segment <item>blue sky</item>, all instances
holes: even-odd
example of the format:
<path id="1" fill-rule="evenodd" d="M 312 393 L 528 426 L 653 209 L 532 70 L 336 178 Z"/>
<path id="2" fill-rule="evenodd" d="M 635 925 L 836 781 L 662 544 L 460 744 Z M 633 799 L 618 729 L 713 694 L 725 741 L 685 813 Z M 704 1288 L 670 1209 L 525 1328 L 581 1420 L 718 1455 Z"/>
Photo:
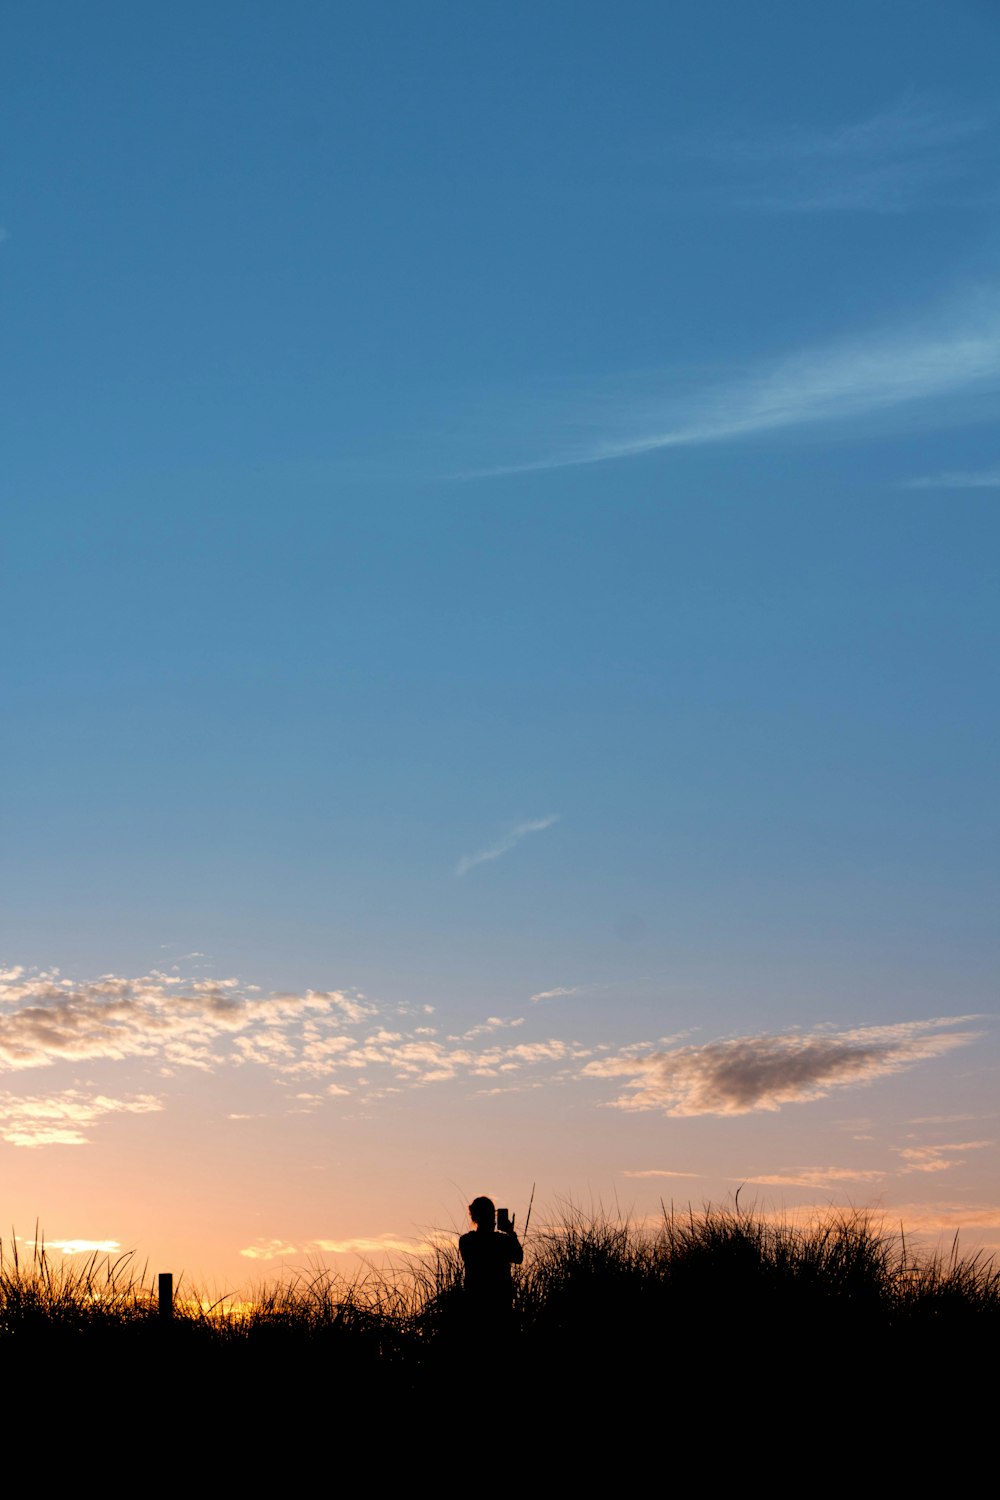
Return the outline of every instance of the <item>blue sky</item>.
<path id="1" fill-rule="evenodd" d="M 290 1249 L 403 1233 L 515 1174 L 543 1177 L 546 1192 L 662 1192 L 628 1172 L 682 1170 L 705 1195 L 744 1173 L 812 1202 L 821 1170 L 847 1193 L 1000 1230 L 989 1182 L 994 1061 L 1000 306 L 996 9 L 987 4 L 703 4 L 384 5 L 32 6 L 6 23 L 0 258 L 4 332 L 4 864 L 1 963 L 17 971 L 0 1034 L 19 1222 L 41 1213 L 66 1237 L 130 1240 L 158 1234 L 157 1200 L 136 1220 L 126 1204 L 138 1139 L 166 1155 L 197 1127 L 211 1159 L 223 1116 L 261 1121 L 252 1156 L 277 1180 L 306 1147 L 339 1185 L 344 1222 L 316 1227 L 301 1208 L 313 1188 L 281 1189 L 267 1225 L 236 1207 L 212 1241 L 213 1264 L 228 1268 L 241 1238 Z M 424 1028 L 427 1039 L 368 1043 L 402 1092 L 341 1095 L 342 1075 L 320 1070 L 291 1113 L 257 1031 L 307 1074 L 309 991 L 363 998 L 314 1005 L 320 1025 Z M 356 1184 L 420 1139 L 420 1168 L 394 1185 L 395 1221 Z M 109 1040 L 98 977 L 132 985 L 157 970 L 168 989 L 128 988 L 130 1040 Z M 88 1144 L 15 1140 L 26 1118 L 75 1119 Z M 754 1097 L 722 1088 L 734 1037 L 768 1085 Z M 282 1010 L 252 1011 L 274 992 L 300 997 L 306 1033 Z M 249 1205 L 248 1153 L 234 1144 L 226 1167 Z M 430 1055 L 481 1027 L 470 1063 Z M 169 999 L 210 996 L 186 1033 Z M 198 1254 L 204 1222 L 186 1228 L 176 1254 Z M 845 1037 L 846 1074 L 816 1038 Z M 477 1051 L 499 1034 L 536 1054 Z M 429 1047 L 417 1076 L 392 1048 Z"/>

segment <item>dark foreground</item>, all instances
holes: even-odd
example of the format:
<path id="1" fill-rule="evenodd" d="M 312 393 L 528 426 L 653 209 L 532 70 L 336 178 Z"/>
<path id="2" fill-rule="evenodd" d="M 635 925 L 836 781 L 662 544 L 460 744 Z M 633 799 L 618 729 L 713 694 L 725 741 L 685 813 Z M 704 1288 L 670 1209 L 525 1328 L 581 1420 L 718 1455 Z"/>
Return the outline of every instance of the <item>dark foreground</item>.
<path id="1" fill-rule="evenodd" d="M 149 1288 L 131 1277 L 128 1262 L 91 1262 L 80 1271 L 56 1268 L 44 1258 L 0 1268 L 0 1343 L 7 1380 L 7 1430 L 28 1455 L 32 1481 L 103 1477 L 144 1486 L 169 1478 L 201 1489 L 222 1482 L 266 1487 L 293 1480 L 352 1490 L 391 1483 L 520 1486 L 697 1482 L 724 1487 L 785 1468 L 820 1491 L 847 1483 L 867 1491 L 885 1481 L 962 1482 L 994 1439 L 996 1403 L 993 1368 L 1000 1331 L 1000 1269 L 983 1257 L 912 1260 L 902 1242 L 862 1215 L 836 1217 L 804 1232 L 750 1214 L 710 1210 L 701 1215 L 667 1216 L 655 1231 L 572 1214 L 528 1243 L 509 1324 L 484 1330 L 466 1319 L 456 1255 L 445 1253 L 398 1273 L 345 1283 L 324 1271 L 260 1291 L 250 1306 L 207 1313 L 180 1300 L 172 1321 L 159 1319 Z"/>

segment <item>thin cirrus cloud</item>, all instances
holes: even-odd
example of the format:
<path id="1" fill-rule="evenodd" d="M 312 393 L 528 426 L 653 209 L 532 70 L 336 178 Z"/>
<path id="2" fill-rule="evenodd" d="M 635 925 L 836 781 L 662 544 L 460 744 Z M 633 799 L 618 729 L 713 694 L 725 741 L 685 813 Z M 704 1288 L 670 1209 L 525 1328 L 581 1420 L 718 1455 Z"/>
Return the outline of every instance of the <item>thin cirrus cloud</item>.
<path id="1" fill-rule="evenodd" d="M 578 987 L 574 986 L 570 987 L 560 986 L 549 990 L 546 990 L 530 995 L 530 1003 L 539 1003 L 550 999 L 566 997 L 578 993 Z"/>
<path id="2" fill-rule="evenodd" d="M 589 1061 L 582 1070 L 586 1077 L 625 1079 L 625 1091 L 613 1104 L 624 1110 L 657 1110 L 671 1116 L 730 1115 L 762 1110 L 777 1111 L 782 1105 L 820 1099 L 836 1088 L 870 1083 L 970 1043 L 979 1033 L 955 1029 L 974 1017 L 953 1017 L 847 1030 L 751 1036 L 636 1055 L 628 1053 Z"/>
<path id="3" fill-rule="evenodd" d="M 963 1199 L 957 1202 L 894 1204 L 894 1217 L 903 1220 L 910 1229 L 926 1233 L 941 1232 L 950 1236 L 960 1230 L 1000 1230 L 1000 1208 L 995 1204 L 975 1204 Z"/>
<path id="4" fill-rule="evenodd" d="M 755 1174 L 744 1179 L 750 1184 L 777 1186 L 804 1187 L 811 1188 L 833 1186 L 851 1182 L 873 1183 L 882 1181 L 887 1174 L 882 1170 L 833 1167 L 818 1167 L 770 1174 Z"/>
<path id="5" fill-rule="evenodd" d="M 937 475 L 923 476 L 902 481 L 898 488 L 913 490 L 940 489 L 1000 489 L 1000 466 L 989 469 L 975 471 L 947 471 Z"/>
<path id="6" fill-rule="evenodd" d="M 643 1169 L 639 1170 L 624 1170 L 623 1177 L 635 1179 L 674 1178 L 702 1179 L 706 1174 L 668 1169 Z"/>
<path id="7" fill-rule="evenodd" d="M 884 1179 L 885 1171 L 831 1167 L 822 1167 L 770 1174 L 754 1174 L 739 1178 L 728 1179 L 752 1184 L 815 1187 L 845 1182 L 873 1182 Z M 704 1178 L 707 1174 L 677 1171 L 669 1169 L 626 1170 L 623 1175 L 629 1178 Z"/>
<path id="8" fill-rule="evenodd" d="M 453 1241 L 450 1236 L 419 1238 L 403 1236 L 393 1233 L 386 1233 L 377 1236 L 342 1239 L 320 1239 L 310 1242 L 317 1249 L 325 1253 L 336 1254 L 375 1254 L 380 1253 L 427 1254 L 444 1244 L 450 1245 Z"/>
<path id="9" fill-rule="evenodd" d="M 766 131 L 691 135 L 674 144 L 676 153 L 705 163 L 715 179 L 701 188 L 698 195 L 734 208 L 785 213 L 861 212 L 898 214 L 932 206 L 984 203 L 990 200 L 989 165 L 990 121 L 985 115 L 956 115 L 910 98 L 861 120 L 821 129 L 791 125 Z"/>
<path id="10" fill-rule="evenodd" d="M 526 820 L 515 825 L 497 841 L 476 853 L 464 856 L 459 860 L 455 868 L 456 875 L 462 877 L 481 864 L 494 861 L 510 851 L 528 835 L 545 830 L 558 821 L 558 815 L 551 814 L 540 819 Z"/>
<path id="11" fill-rule="evenodd" d="M 374 1255 L 381 1254 L 426 1255 L 452 1241 L 450 1236 L 434 1237 L 419 1239 L 387 1233 L 376 1236 L 341 1239 L 310 1239 L 299 1245 L 277 1238 L 260 1240 L 240 1250 L 240 1255 L 248 1259 L 266 1261 L 289 1258 L 294 1255 L 313 1256 L 317 1253 L 342 1255 Z"/>
<path id="12" fill-rule="evenodd" d="M 474 1026 L 463 1033 L 449 1036 L 447 1040 L 452 1042 L 473 1040 L 482 1035 L 489 1035 L 501 1030 L 521 1027 L 524 1023 L 524 1017 L 514 1017 L 508 1018 L 489 1016 L 485 1021 Z"/>
<path id="13" fill-rule="evenodd" d="M 682 394 L 634 393 L 603 405 L 601 418 L 584 423 L 588 435 L 528 460 L 466 472 L 465 479 L 548 470 L 627 458 L 660 450 L 727 443 L 769 432 L 842 422 L 885 411 L 1000 386 L 1000 295 L 990 288 L 923 321 L 902 328 L 876 330 L 865 336 L 791 354 L 759 364 L 738 378 L 702 385 Z M 567 412 L 564 428 L 572 424 L 572 414 Z"/>
<path id="14" fill-rule="evenodd" d="M 47 1240 L 40 1242 L 28 1239 L 25 1243 L 33 1248 L 36 1243 L 48 1250 L 56 1249 L 64 1256 L 80 1254 L 91 1255 L 110 1254 L 121 1249 L 120 1241 L 109 1239 L 100 1240 L 77 1238 L 68 1239 Z"/>

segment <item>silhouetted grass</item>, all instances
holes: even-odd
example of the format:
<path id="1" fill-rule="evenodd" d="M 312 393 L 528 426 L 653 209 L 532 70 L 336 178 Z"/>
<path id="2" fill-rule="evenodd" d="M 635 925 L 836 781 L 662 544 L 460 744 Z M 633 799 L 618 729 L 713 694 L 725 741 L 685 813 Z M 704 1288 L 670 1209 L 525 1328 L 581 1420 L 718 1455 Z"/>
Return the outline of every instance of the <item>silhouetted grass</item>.
<path id="1" fill-rule="evenodd" d="M 13 1245 L 0 1247 L 0 1347 L 8 1356 L 7 1368 L 69 1371 L 95 1385 L 134 1382 L 153 1399 L 179 1393 L 224 1421 L 263 1399 L 354 1425 L 376 1414 L 408 1412 L 414 1421 L 440 1421 L 442 1393 L 459 1427 L 482 1412 L 542 1390 L 548 1409 L 660 1422 L 665 1411 L 691 1431 L 720 1410 L 749 1425 L 792 1413 L 800 1423 L 833 1402 L 854 1415 L 876 1406 L 885 1421 L 909 1398 L 916 1376 L 925 1388 L 984 1359 L 1000 1331 L 1000 1267 L 984 1255 L 915 1255 L 902 1237 L 863 1212 L 834 1214 L 809 1229 L 781 1223 L 753 1211 L 711 1207 L 700 1213 L 668 1211 L 652 1226 L 569 1208 L 554 1225 L 530 1234 L 509 1325 L 484 1343 L 464 1321 L 458 1246 L 386 1271 L 369 1270 L 350 1280 L 320 1267 L 258 1288 L 238 1299 L 196 1297 L 180 1282 L 174 1320 L 159 1321 L 152 1279 L 132 1256 L 54 1259 L 38 1244 L 29 1259 Z"/>

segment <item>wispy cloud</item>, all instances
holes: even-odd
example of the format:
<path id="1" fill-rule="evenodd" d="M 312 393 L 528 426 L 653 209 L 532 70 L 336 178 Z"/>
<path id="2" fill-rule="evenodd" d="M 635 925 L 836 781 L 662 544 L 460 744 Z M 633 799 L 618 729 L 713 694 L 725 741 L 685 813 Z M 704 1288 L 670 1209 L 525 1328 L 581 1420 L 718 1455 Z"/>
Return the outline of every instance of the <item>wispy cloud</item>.
<path id="1" fill-rule="evenodd" d="M 600 421 L 587 422 L 585 436 L 533 459 L 467 473 L 466 478 L 545 470 L 614 460 L 665 449 L 730 442 L 758 434 L 818 424 L 828 424 L 1000 384 L 1000 295 L 990 288 L 961 305 L 907 327 L 876 330 L 865 336 L 795 353 L 766 362 L 733 379 L 696 386 L 687 381 L 682 393 L 633 392 L 606 404 Z"/>
<path id="2" fill-rule="evenodd" d="M 715 166 L 715 180 L 701 193 L 732 207 L 784 213 L 851 212 L 902 213 L 936 205 L 983 202 L 989 199 L 989 120 L 984 114 L 951 114 L 926 102 L 908 99 L 866 118 L 822 129 L 792 125 L 758 132 L 700 134 L 676 143 L 675 150 Z"/>
<path id="3" fill-rule="evenodd" d="M 159 1098 L 146 1094 L 114 1099 L 104 1095 L 89 1095 L 76 1089 L 45 1096 L 16 1097 L 8 1092 L 0 1092 L 0 1139 L 16 1147 L 35 1148 L 57 1145 L 81 1146 L 89 1143 L 88 1129 L 106 1116 L 123 1113 L 148 1113 L 162 1111 L 163 1105 Z"/>
<path id="4" fill-rule="evenodd" d="M 420 1238 L 390 1233 L 344 1239 L 308 1239 L 297 1245 L 281 1238 L 261 1239 L 239 1251 L 240 1255 L 251 1260 L 269 1261 L 297 1256 L 314 1257 L 317 1253 L 339 1255 L 369 1255 L 386 1254 L 425 1255 L 445 1244 L 451 1246 L 454 1237 L 449 1235 Z"/>
<path id="5" fill-rule="evenodd" d="M 935 475 L 919 477 L 900 482 L 899 488 L 911 490 L 938 489 L 1000 489 L 1000 465 L 991 469 L 975 471 L 950 471 Z"/>
<path id="6" fill-rule="evenodd" d="M 979 1111 L 972 1113 L 965 1112 L 961 1113 L 936 1114 L 913 1117 L 907 1122 L 912 1125 L 944 1125 L 963 1124 L 975 1121 L 994 1120 L 1000 1117 L 1000 1111 Z"/>
<path id="7" fill-rule="evenodd" d="M 875 1232 L 891 1237 L 897 1235 L 903 1224 L 908 1243 L 913 1235 L 947 1235 L 950 1239 L 957 1234 L 968 1232 L 975 1242 L 983 1231 L 1000 1230 L 1000 1207 L 995 1203 L 913 1202 L 887 1201 L 880 1192 L 877 1207 L 862 1210 L 862 1216 Z M 777 1207 L 761 1206 L 754 1210 L 762 1220 L 788 1227 L 814 1229 L 830 1222 L 831 1202 L 814 1200 L 807 1202 Z M 855 1206 L 851 1203 L 842 1210 L 850 1219 L 858 1213 Z M 992 1232 L 984 1236 L 988 1244 L 996 1242 Z"/>
<path id="8" fill-rule="evenodd" d="M 884 1180 L 886 1173 L 880 1170 L 831 1167 L 819 1167 L 766 1174 L 754 1174 L 743 1180 L 751 1184 L 816 1188 L 854 1182 L 863 1183 L 872 1183 Z"/>
<path id="9" fill-rule="evenodd" d="M 516 1028 L 524 1025 L 524 1017 L 518 1017 L 506 1018 L 490 1016 L 483 1022 L 474 1026 L 460 1035 L 452 1035 L 448 1037 L 448 1041 L 471 1041 L 482 1035 L 488 1035 L 504 1029 Z M 433 1034 L 433 1030 L 429 1028 L 421 1028 L 425 1034 Z"/>
<path id="10" fill-rule="evenodd" d="M 894 1148 L 906 1164 L 900 1169 L 904 1173 L 937 1173 L 965 1163 L 965 1153 L 971 1151 L 985 1149 L 993 1145 L 993 1141 L 978 1140 L 959 1143 Z"/>
<path id="11" fill-rule="evenodd" d="M 751 1036 L 639 1055 L 625 1054 L 591 1061 L 582 1069 L 586 1077 L 625 1078 L 628 1092 L 614 1101 L 619 1109 L 658 1110 L 673 1116 L 728 1115 L 760 1110 L 776 1111 L 784 1104 L 821 1098 L 835 1088 L 872 1082 L 972 1042 L 978 1033 L 954 1029 L 973 1017 L 953 1017 L 850 1030 Z"/>
<path id="12" fill-rule="evenodd" d="M 966 1202 L 939 1202 L 932 1203 L 893 1204 L 891 1210 L 892 1220 L 905 1222 L 907 1229 L 928 1233 L 943 1232 L 950 1236 L 961 1230 L 1000 1230 L 1000 1207 L 997 1203 L 977 1204 Z M 887 1207 L 887 1219 L 890 1211 Z"/>
<path id="13" fill-rule="evenodd" d="M 702 1179 L 705 1174 L 667 1169 L 645 1169 L 641 1170 L 624 1170 L 623 1176 L 634 1179 L 671 1178 Z"/>
<path id="14" fill-rule="evenodd" d="M 818 1167 L 765 1174 L 748 1174 L 738 1178 L 729 1176 L 723 1180 L 744 1182 L 749 1184 L 806 1187 L 812 1188 L 850 1182 L 872 1183 L 884 1179 L 886 1173 L 880 1170 L 831 1167 Z M 625 1171 L 623 1175 L 630 1178 L 696 1178 L 704 1180 L 708 1174 L 659 1169 Z"/>
<path id="15" fill-rule="evenodd" d="M 56 1250 L 65 1256 L 80 1254 L 111 1254 L 121 1249 L 121 1242 L 113 1239 L 98 1240 L 80 1238 L 70 1239 L 44 1240 L 45 1250 Z M 29 1239 L 26 1244 L 34 1246 L 36 1242 Z"/>
<path id="16" fill-rule="evenodd" d="M 463 856 L 457 863 L 455 873 L 461 877 L 480 864 L 496 860 L 511 850 L 527 835 L 547 829 L 558 820 L 558 815 L 552 814 L 542 818 L 523 821 L 517 824 L 494 843 L 475 854 Z"/>
<path id="17" fill-rule="evenodd" d="M 575 986 L 571 987 L 558 987 L 533 994 L 530 998 L 531 1003 L 537 1003 L 551 999 L 565 997 L 578 993 L 578 987 Z"/>
<path id="18" fill-rule="evenodd" d="M 249 1246 L 243 1248 L 238 1252 L 243 1257 L 253 1260 L 268 1261 L 287 1258 L 298 1253 L 298 1247 L 294 1244 L 278 1239 L 261 1239 Z"/>
<path id="19" fill-rule="evenodd" d="M 440 1243 L 453 1244 L 453 1236 L 443 1236 L 439 1242 L 435 1237 L 419 1238 L 391 1233 L 387 1233 L 374 1236 L 343 1239 L 318 1239 L 311 1242 L 316 1249 L 329 1254 L 360 1254 L 364 1255 L 383 1253 L 414 1254 L 426 1254 L 432 1252 Z"/>

